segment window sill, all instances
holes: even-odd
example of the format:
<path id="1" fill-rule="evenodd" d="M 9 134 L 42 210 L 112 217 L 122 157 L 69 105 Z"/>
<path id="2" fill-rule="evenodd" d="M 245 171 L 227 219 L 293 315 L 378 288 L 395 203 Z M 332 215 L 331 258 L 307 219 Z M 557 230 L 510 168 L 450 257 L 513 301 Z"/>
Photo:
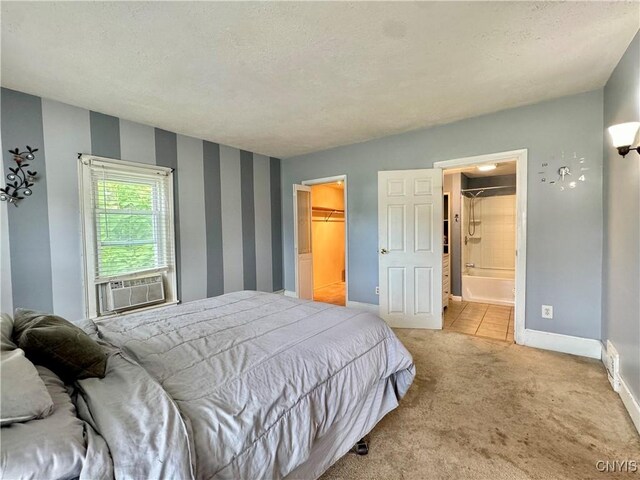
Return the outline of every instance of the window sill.
<path id="1" fill-rule="evenodd" d="M 99 321 L 113 319 L 113 318 L 125 316 L 129 314 L 138 313 L 142 312 L 176 305 L 181 302 L 178 300 L 172 300 L 160 304 L 150 305 L 145 307 L 123 311 L 124 312 L 118 312 L 89 318 L 93 321 Z"/>

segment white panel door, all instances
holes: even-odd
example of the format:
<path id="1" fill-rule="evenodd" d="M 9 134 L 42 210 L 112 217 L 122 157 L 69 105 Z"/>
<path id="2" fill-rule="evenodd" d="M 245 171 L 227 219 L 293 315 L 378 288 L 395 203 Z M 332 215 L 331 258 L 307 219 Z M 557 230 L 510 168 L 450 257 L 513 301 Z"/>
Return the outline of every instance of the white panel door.
<path id="1" fill-rule="evenodd" d="M 313 266 L 312 243 L 312 214 L 311 187 L 302 185 L 293 185 L 294 203 L 294 237 L 296 284 L 296 293 L 298 298 L 313 300 Z"/>
<path id="2" fill-rule="evenodd" d="M 421 328 L 442 329 L 442 253 L 443 243 L 442 202 L 442 169 L 424 169 L 420 170 L 378 171 L 378 221 L 380 315 L 390 326 L 404 328 Z"/>

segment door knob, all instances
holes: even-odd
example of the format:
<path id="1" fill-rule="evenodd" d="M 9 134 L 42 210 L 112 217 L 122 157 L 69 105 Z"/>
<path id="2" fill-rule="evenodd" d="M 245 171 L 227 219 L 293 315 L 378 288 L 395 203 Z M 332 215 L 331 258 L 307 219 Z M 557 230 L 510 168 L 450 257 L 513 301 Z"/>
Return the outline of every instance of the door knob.
<path id="1" fill-rule="evenodd" d="M 385 254 L 389 253 L 388 250 L 387 250 L 384 248 L 383 247 L 380 251 L 381 254 Z"/>

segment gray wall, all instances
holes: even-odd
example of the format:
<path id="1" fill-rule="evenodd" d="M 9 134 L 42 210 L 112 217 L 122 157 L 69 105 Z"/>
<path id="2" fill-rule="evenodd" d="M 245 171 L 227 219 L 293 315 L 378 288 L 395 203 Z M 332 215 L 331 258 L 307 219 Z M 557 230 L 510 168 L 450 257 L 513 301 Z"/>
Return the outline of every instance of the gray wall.
<path id="1" fill-rule="evenodd" d="M 599 339 L 601 331 L 602 197 L 602 159 L 603 145 L 602 90 L 590 92 L 500 112 L 433 128 L 411 132 L 288 159 L 282 161 L 284 271 L 285 289 L 294 291 L 292 185 L 303 180 L 342 174 L 348 175 L 349 300 L 375 304 L 379 302 L 375 292 L 378 276 L 377 231 L 377 171 L 382 170 L 428 168 L 438 161 L 524 148 L 529 152 L 526 328 Z M 563 151 L 570 157 L 574 151 L 589 162 L 588 181 L 573 190 L 563 192 L 540 181 L 541 164 L 547 161 L 554 170 L 561 166 Z M 554 305 L 554 320 L 541 319 L 541 304 Z"/>
<path id="2" fill-rule="evenodd" d="M 481 197 L 509 195 L 514 195 L 516 192 L 516 174 L 510 175 L 500 175 L 485 177 L 467 177 L 465 189 L 479 188 L 499 186 L 512 186 L 513 188 L 492 189 L 484 191 L 481 195 Z"/>
<path id="3" fill-rule="evenodd" d="M 1 89 L 3 165 L 5 173 L 11 161 L 7 149 L 29 145 L 40 149 L 32 166 L 41 175 L 33 188 L 34 194 L 21 202 L 18 209 L 3 202 L 0 208 L 2 266 L 0 310 L 9 312 L 18 306 L 53 312 L 73 320 L 84 317 L 77 156 L 79 152 L 176 168 L 174 175 L 179 298 L 185 302 L 245 288 L 273 291 L 281 289 L 280 196 L 280 160 L 177 134 L 7 89 Z M 271 214 L 274 204 L 278 210 Z"/>
<path id="4" fill-rule="evenodd" d="M 623 159 L 612 146 L 607 132 L 605 132 L 604 151 L 604 225 L 602 310 L 603 326 L 603 340 L 611 339 L 620 355 L 622 376 L 636 399 L 640 399 L 640 156 L 633 151 Z M 640 34 L 637 34 L 604 88 L 604 127 L 620 123 L 640 120 Z"/>

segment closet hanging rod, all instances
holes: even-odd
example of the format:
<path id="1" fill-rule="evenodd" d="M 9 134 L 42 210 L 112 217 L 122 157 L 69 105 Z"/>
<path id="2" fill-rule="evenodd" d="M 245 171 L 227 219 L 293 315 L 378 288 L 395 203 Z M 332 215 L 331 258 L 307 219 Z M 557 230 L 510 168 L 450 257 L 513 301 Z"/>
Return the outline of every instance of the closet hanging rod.
<path id="1" fill-rule="evenodd" d="M 319 213 L 325 216 L 323 220 L 325 222 L 329 221 L 334 214 L 337 216 L 342 215 L 344 218 L 344 210 L 324 207 L 312 207 L 312 215 Z"/>
<path id="2" fill-rule="evenodd" d="M 507 185 L 503 186 L 497 186 L 485 187 L 466 189 L 461 189 L 461 193 L 468 192 L 484 190 L 489 190 L 507 188 L 516 188 L 516 186 L 514 185 Z"/>
<path id="3" fill-rule="evenodd" d="M 316 206 L 311 208 L 314 210 L 322 212 L 327 212 L 344 213 L 344 210 L 342 209 L 338 209 L 326 207 L 322 207 Z"/>

